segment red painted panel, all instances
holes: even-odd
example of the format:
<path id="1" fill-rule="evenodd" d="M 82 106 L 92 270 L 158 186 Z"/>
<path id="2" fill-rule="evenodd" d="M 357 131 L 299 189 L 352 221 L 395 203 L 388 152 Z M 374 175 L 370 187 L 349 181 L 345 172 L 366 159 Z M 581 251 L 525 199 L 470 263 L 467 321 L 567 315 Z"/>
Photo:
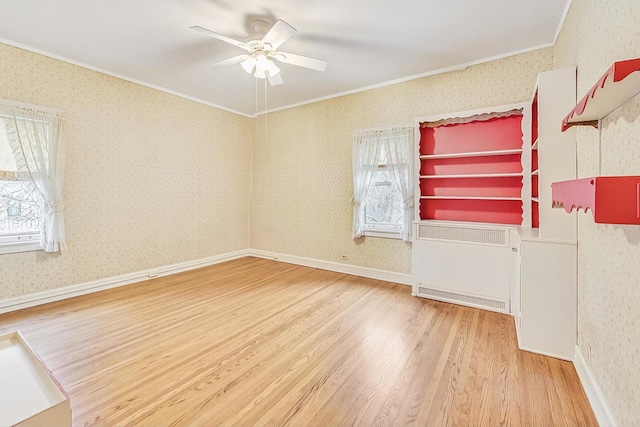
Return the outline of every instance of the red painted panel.
<path id="1" fill-rule="evenodd" d="M 532 116 L 531 143 L 533 144 L 538 138 L 538 91 L 536 90 L 532 104 Z"/>
<path id="2" fill-rule="evenodd" d="M 485 121 L 476 121 L 468 123 L 446 125 L 433 128 L 425 127 L 421 129 L 420 154 L 441 154 L 497 150 L 522 148 L 521 114 L 508 117 L 498 118 Z"/>
<path id="3" fill-rule="evenodd" d="M 522 181 L 522 177 L 511 177 L 507 178 L 466 178 L 444 179 L 420 179 L 420 194 L 424 196 L 465 196 L 488 197 L 521 197 Z"/>
<path id="4" fill-rule="evenodd" d="M 531 166 L 531 170 L 532 172 L 538 169 L 538 150 L 532 150 L 531 153 L 531 161 L 532 159 Z"/>
<path id="5" fill-rule="evenodd" d="M 520 201 L 496 201 L 474 200 L 421 200 L 420 207 L 421 219 L 426 220 L 430 219 L 475 222 L 501 224 L 522 225 L 522 206 Z"/>
<path id="6" fill-rule="evenodd" d="M 420 175 L 432 175 L 437 174 L 441 175 L 462 174 L 501 173 L 518 173 L 522 172 L 521 154 L 512 154 L 514 155 L 491 156 L 474 157 L 439 159 L 422 159 Z"/>
<path id="7" fill-rule="evenodd" d="M 596 177 L 595 192 L 595 201 L 594 218 L 596 223 L 621 224 L 640 224 L 640 176 L 623 176 L 621 177 Z"/>
<path id="8" fill-rule="evenodd" d="M 533 175 L 531 178 L 531 190 L 532 194 L 531 197 L 539 197 L 539 192 L 538 175 Z"/>
<path id="9" fill-rule="evenodd" d="M 539 203 L 535 202 L 532 202 L 532 228 L 539 228 Z"/>
<path id="10" fill-rule="evenodd" d="M 640 176 L 604 176 L 552 183 L 552 196 L 554 205 L 562 204 L 566 212 L 570 212 L 573 208 L 586 210 L 591 209 L 596 223 L 640 225 Z"/>

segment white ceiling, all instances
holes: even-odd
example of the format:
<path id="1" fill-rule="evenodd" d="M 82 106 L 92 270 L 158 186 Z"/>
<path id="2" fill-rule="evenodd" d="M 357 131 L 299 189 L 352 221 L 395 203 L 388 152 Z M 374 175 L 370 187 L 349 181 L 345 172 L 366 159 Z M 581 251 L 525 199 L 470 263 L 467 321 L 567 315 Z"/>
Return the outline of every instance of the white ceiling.
<path id="1" fill-rule="evenodd" d="M 208 64 L 244 53 L 240 48 L 203 35 L 188 28 L 197 25 L 242 40 L 249 34 L 249 22 L 256 16 L 271 22 L 282 18 L 299 32 L 279 48 L 287 52 L 323 59 L 329 63 L 325 73 L 279 63 L 285 84 L 268 89 L 268 109 L 272 110 L 431 73 L 436 71 L 550 45 L 554 40 L 570 0 L 277 0 L 107 0 L 0 0 L 0 41 L 45 54 L 250 116 L 265 109 L 262 94 L 256 109 L 256 80 L 237 64 L 224 69 L 208 69 Z M 259 90 L 264 91 L 263 80 L 259 80 Z"/>

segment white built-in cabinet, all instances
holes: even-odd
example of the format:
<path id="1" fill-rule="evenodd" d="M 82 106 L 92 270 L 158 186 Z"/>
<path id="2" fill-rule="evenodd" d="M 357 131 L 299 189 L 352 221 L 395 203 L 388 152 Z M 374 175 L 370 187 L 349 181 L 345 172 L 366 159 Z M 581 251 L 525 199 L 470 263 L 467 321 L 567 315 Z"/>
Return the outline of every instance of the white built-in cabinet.
<path id="1" fill-rule="evenodd" d="M 575 217 L 552 208 L 551 182 L 576 178 L 576 156 L 575 135 L 573 131 L 561 132 L 561 123 L 565 113 L 576 103 L 576 68 L 570 67 L 540 73 L 531 102 L 515 106 L 523 109 L 521 140 L 521 192 L 515 198 L 522 201 L 522 218 L 519 224 L 509 224 L 441 220 L 424 217 L 424 212 L 437 219 L 439 204 L 428 208 L 417 203 L 413 234 L 413 295 L 512 314 L 515 318 L 519 344 L 522 349 L 568 360 L 573 359 L 576 341 L 577 271 L 576 263 L 577 251 Z M 440 178 L 423 175 L 437 172 L 436 168 L 425 168 L 424 162 L 435 157 L 420 146 L 420 132 L 416 132 L 417 178 L 416 200 L 429 202 L 438 194 L 421 194 L 438 188 L 430 183 Z M 505 111 L 513 105 L 428 117 L 432 121 L 444 118 Z M 453 188 L 445 191 L 458 191 L 456 181 L 449 180 Z M 498 201 L 487 208 L 504 209 Z M 415 120 L 418 131 L 425 118 Z M 463 210 L 465 202 L 458 202 L 456 209 Z M 464 151 L 474 153 L 474 148 L 467 146 Z M 480 161 L 469 166 L 472 171 Z"/>
<path id="2" fill-rule="evenodd" d="M 415 214 L 412 251 L 413 263 L 414 295 L 511 314 L 511 295 L 517 260 L 515 249 L 514 227 L 531 221 L 530 202 L 530 170 L 528 166 L 530 152 L 531 107 L 529 102 L 417 118 L 415 147 L 417 176 Z"/>
<path id="3" fill-rule="evenodd" d="M 520 277 L 515 281 L 512 293 L 518 297 L 512 300 L 512 311 L 515 317 L 519 344 L 522 349 L 568 360 L 574 357 L 577 332 L 577 225 L 575 216 L 566 215 L 562 210 L 552 208 L 551 183 L 558 181 L 576 179 L 576 142 L 574 129 L 562 132 L 562 120 L 568 109 L 575 105 L 576 93 L 576 67 L 568 67 L 539 74 L 532 99 L 532 143 L 531 158 L 538 171 L 536 180 L 532 180 L 532 185 L 538 184 L 538 188 L 532 188 L 532 194 L 537 194 L 538 202 L 532 200 L 533 212 L 538 210 L 539 218 L 538 228 L 519 228 L 517 246 Z"/>

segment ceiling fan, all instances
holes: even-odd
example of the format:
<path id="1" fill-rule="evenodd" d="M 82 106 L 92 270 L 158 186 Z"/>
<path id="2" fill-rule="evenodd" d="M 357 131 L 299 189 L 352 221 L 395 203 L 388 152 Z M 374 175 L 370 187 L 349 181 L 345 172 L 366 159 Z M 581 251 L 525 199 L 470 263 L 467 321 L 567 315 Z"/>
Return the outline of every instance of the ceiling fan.
<path id="1" fill-rule="evenodd" d="M 327 65 L 326 61 L 276 50 L 297 32 L 294 28 L 284 21 L 279 19 L 269 30 L 269 23 L 263 20 L 258 19 L 251 22 L 251 26 L 256 33 L 248 37 L 245 42 L 234 39 L 199 26 L 193 26 L 189 28 L 201 33 L 244 49 L 248 52 L 210 65 L 209 68 L 219 68 L 240 63 L 244 70 L 258 78 L 267 78 L 272 86 L 284 84 L 278 68 L 273 59 L 280 62 L 303 67 L 319 71 L 325 71 Z"/>

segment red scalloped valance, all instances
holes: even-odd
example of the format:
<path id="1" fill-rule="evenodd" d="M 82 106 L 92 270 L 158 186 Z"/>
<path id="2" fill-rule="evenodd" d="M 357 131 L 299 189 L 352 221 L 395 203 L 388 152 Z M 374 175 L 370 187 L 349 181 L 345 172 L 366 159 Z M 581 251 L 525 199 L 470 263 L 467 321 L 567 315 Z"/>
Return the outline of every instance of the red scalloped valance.
<path id="1" fill-rule="evenodd" d="M 479 121 L 486 121 L 497 118 L 508 117 L 516 115 L 523 115 L 523 108 L 501 112 L 496 112 L 486 113 L 464 117 L 457 117 L 439 120 L 432 122 L 425 121 L 420 123 L 420 128 L 431 128 L 456 124 L 461 124 Z"/>

